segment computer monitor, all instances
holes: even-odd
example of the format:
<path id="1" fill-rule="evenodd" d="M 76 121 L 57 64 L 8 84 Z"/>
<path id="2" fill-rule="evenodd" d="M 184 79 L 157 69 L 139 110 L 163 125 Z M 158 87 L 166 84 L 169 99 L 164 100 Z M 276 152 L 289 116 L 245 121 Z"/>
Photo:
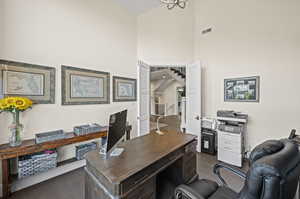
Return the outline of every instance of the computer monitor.
<path id="1" fill-rule="evenodd" d="M 108 132 L 107 139 L 106 153 L 108 154 L 113 151 L 113 150 L 117 144 L 121 141 L 124 136 L 126 132 L 127 113 L 127 110 L 124 110 L 124 111 L 116 113 L 111 115 L 109 121 L 109 128 Z"/>

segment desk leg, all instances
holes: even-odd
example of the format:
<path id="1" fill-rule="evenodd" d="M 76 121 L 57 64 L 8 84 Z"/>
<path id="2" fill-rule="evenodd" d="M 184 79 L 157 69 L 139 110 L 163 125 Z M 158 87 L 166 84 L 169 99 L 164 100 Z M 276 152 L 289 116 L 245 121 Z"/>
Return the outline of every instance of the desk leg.
<path id="1" fill-rule="evenodd" d="M 7 159 L 3 160 L 2 161 L 2 193 L 3 197 L 1 198 L 6 199 L 9 197 L 10 193 L 10 189 L 9 174 L 9 160 Z"/>

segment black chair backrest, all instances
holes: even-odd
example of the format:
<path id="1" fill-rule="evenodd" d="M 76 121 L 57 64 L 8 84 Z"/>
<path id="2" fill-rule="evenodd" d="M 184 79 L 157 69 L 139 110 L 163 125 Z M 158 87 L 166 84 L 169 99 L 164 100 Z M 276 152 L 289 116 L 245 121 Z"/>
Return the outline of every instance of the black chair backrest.
<path id="1" fill-rule="evenodd" d="M 296 193 L 297 189 L 298 181 L 300 174 L 300 155 L 299 150 L 297 145 L 289 140 L 271 140 L 265 142 L 254 149 L 250 156 L 250 168 L 247 174 L 245 184 L 242 190 L 239 194 L 239 199 L 293 199 Z"/>

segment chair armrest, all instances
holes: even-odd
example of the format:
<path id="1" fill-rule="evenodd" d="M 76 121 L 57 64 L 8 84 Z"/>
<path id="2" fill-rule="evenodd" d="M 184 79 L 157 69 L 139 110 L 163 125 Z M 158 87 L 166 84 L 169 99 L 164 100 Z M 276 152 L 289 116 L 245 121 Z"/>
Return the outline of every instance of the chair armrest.
<path id="1" fill-rule="evenodd" d="M 220 170 L 223 169 L 229 171 L 234 174 L 245 180 L 246 178 L 246 173 L 241 170 L 234 168 L 231 167 L 222 163 L 220 163 L 215 165 L 213 171 L 215 175 L 217 175 L 218 178 L 220 182 L 221 182 L 223 186 L 228 186 L 226 182 L 222 176 L 221 175 Z"/>
<path id="2" fill-rule="evenodd" d="M 297 137 L 296 132 L 295 128 L 294 130 L 293 128 L 290 134 L 288 139 L 291 140 L 292 140 Z"/>

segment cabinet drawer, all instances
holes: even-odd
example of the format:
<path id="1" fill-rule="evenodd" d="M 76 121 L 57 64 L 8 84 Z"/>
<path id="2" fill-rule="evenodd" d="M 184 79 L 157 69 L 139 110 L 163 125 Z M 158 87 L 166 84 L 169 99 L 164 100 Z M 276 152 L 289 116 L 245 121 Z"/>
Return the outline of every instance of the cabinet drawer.
<path id="1" fill-rule="evenodd" d="M 235 137 L 239 138 L 237 137 L 241 137 L 242 134 L 240 133 L 231 133 L 223 131 L 218 131 L 218 136 L 220 136 L 233 137 L 233 138 Z"/>
<path id="2" fill-rule="evenodd" d="M 185 147 L 185 153 L 195 153 L 196 151 L 197 145 L 197 141 L 195 141 L 189 144 Z"/>
<path id="3" fill-rule="evenodd" d="M 218 153 L 218 160 L 226 163 L 240 167 L 242 166 L 242 155 L 237 153 L 234 153 L 230 151 L 224 150 L 219 150 Z"/>
<path id="4" fill-rule="evenodd" d="M 184 161 L 183 168 L 183 174 L 184 182 L 187 182 L 197 174 L 196 167 L 197 169 L 197 161 L 196 154 L 192 157 L 188 159 L 190 160 Z"/>
<path id="5" fill-rule="evenodd" d="M 183 148 L 182 150 L 178 150 L 168 155 L 157 162 L 151 165 L 145 169 L 132 176 L 123 182 L 121 184 L 121 189 L 122 195 L 127 193 L 129 191 L 136 187 L 140 184 L 144 183 L 146 180 L 159 172 L 159 170 L 166 168 L 167 166 L 176 160 L 183 156 L 184 152 Z"/>
<path id="6" fill-rule="evenodd" d="M 222 137 L 218 137 L 218 141 L 221 143 L 229 144 L 240 145 L 241 145 L 242 141 L 242 138 L 240 137 L 234 137 L 220 136 Z"/>
<path id="7" fill-rule="evenodd" d="M 150 199 L 154 198 L 156 190 L 156 178 L 154 177 L 152 177 L 144 183 L 140 185 L 136 189 L 131 192 L 126 196 L 125 195 L 124 199 Z"/>
<path id="8" fill-rule="evenodd" d="M 233 136 L 239 136 L 242 134 L 240 133 L 227 132 L 219 130 L 218 129 L 218 133 L 222 133 L 222 135 Z"/>
<path id="9" fill-rule="evenodd" d="M 241 154 L 242 152 L 242 138 L 240 134 L 234 134 L 223 132 L 219 132 L 218 135 L 218 150 L 225 150 L 230 151 L 232 152 Z"/>
<path id="10" fill-rule="evenodd" d="M 242 152 L 242 147 L 241 143 L 238 143 L 238 144 L 227 141 L 221 140 L 223 141 L 220 141 L 218 146 L 218 150 L 222 150 L 220 151 L 224 150 L 231 151 L 231 152 L 241 154 Z"/>
<path id="11" fill-rule="evenodd" d="M 241 147 L 233 146 L 219 146 L 218 149 L 218 151 L 223 151 L 224 150 L 229 151 L 236 154 L 242 154 L 242 148 Z"/>
<path id="12" fill-rule="evenodd" d="M 188 160 L 194 156 L 195 156 L 196 152 L 197 145 L 197 141 L 195 141 L 191 143 L 185 147 L 185 151 L 184 160 Z"/>

